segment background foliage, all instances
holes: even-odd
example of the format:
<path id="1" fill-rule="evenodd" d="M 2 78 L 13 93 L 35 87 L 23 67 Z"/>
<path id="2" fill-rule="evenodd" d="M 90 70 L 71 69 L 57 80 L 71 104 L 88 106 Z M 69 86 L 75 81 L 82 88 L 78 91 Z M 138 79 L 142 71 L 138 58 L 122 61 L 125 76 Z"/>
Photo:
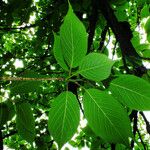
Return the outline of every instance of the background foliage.
<path id="1" fill-rule="evenodd" d="M 1 65 L 0 72 L 1 81 L 0 126 L 0 150 L 5 145 L 13 149 L 35 149 L 44 150 L 61 148 L 67 141 L 71 146 L 79 149 L 85 147 L 91 149 L 110 149 L 114 150 L 135 149 L 150 149 L 149 144 L 150 125 L 142 111 L 150 110 L 150 71 L 144 64 L 148 63 L 150 59 L 150 23 L 149 12 L 150 0 L 70 0 L 70 4 L 65 0 L 40 0 L 36 1 L 32 0 L 6 0 L 0 2 L 0 61 Z M 22 66 L 14 65 L 19 61 Z M 141 127 L 146 124 L 146 131 Z M 83 123 L 88 122 L 83 127 Z M 16 77 L 10 79 L 9 77 Z M 75 135 L 73 139 L 70 138 Z"/>

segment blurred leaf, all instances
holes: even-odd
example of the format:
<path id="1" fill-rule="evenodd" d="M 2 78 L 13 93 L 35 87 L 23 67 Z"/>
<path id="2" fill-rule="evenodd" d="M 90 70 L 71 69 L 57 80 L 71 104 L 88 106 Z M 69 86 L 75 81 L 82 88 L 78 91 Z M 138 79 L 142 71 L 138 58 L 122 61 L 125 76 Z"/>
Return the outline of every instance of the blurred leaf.
<path id="1" fill-rule="evenodd" d="M 19 135 L 25 140 L 30 143 L 32 143 L 34 141 L 35 137 L 35 121 L 34 119 L 32 110 L 30 104 L 26 102 L 22 102 L 24 103 L 17 103 L 16 106 L 16 124 L 18 132 Z"/>
<path id="2" fill-rule="evenodd" d="M 19 80 L 21 81 L 13 81 L 12 85 L 11 86 L 11 90 L 12 94 L 22 94 L 32 92 L 38 92 L 40 91 L 40 87 L 42 83 L 42 81 L 37 81 L 36 78 L 42 78 L 46 76 L 40 75 L 37 73 L 33 71 L 26 71 L 19 77 L 28 78 L 35 78 L 35 80 L 33 79 L 34 80 L 24 81 Z"/>
<path id="3" fill-rule="evenodd" d="M 115 150 L 127 150 L 127 148 L 123 145 L 121 144 L 117 144 Z"/>
<path id="4" fill-rule="evenodd" d="M 8 100 L 7 101 L 0 103 L 0 129 L 5 123 L 6 125 L 7 121 L 11 120 L 12 118 L 15 114 L 14 108 L 12 103 Z"/>
<path id="5" fill-rule="evenodd" d="M 125 10 L 124 9 L 120 9 L 118 8 L 115 12 L 116 18 L 117 16 L 118 21 L 123 22 L 124 21 L 128 21 L 128 18 Z"/>
<path id="6" fill-rule="evenodd" d="M 91 137 L 97 136 L 96 135 L 90 127 L 88 124 L 86 127 L 81 130 L 88 136 Z"/>
<path id="7" fill-rule="evenodd" d="M 149 10 L 149 6 L 148 5 L 144 5 L 144 7 L 142 8 L 140 16 L 143 18 L 145 18 L 149 16 L 150 14 Z"/>
<path id="8" fill-rule="evenodd" d="M 143 7 L 146 2 L 146 0 L 137 0 L 137 5 L 139 8 L 143 8 Z"/>
<path id="9" fill-rule="evenodd" d="M 148 18 L 148 20 L 146 22 L 144 27 L 145 31 L 147 34 L 148 36 L 150 33 L 150 18 Z"/>
<path id="10" fill-rule="evenodd" d="M 124 5 L 122 4 L 126 3 L 126 0 L 109 0 L 111 4 L 118 5 L 116 6 L 120 5 Z"/>

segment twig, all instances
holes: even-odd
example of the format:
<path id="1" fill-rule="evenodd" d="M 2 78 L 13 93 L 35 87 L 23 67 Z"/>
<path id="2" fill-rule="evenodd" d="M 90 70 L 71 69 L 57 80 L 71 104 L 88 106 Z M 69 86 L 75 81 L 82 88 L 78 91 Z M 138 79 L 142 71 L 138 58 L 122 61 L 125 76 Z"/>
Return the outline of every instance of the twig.
<path id="1" fill-rule="evenodd" d="M 141 142 L 143 146 L 144 150 L 146 150 L 145 144 L 141 136 L 139 129 L 137 127 L 137 132 L 139 136 Z"/>
<path id="2" fill-rule="evenodd" d="M 101 51 L 104 45 L 104 43 L 108 29 L 108 25 L 107 24 L 101 34 L 101 39 L 100 44 L 98 50 L 100 50 Z"/>
<path id="3" fill-rule="evenodd" d="M 105 47 L 105 49 L 108 45 L 110 41 L 111 37 L 110 33 L 110 29 L 108 27 L 108 37 L 109 35 L 108 41 Z"/>
<path id="4" fill-rule="evenodd" d="M 62 81 L 66 79 L 64 78 L 31 78 L 17 77 L 0 77 L 0 80 L 5 81 L 48 81 L 55 80 Z"/>
<path id="5" fill-rule="evenodd" d="M 122 59 L 125 70 L 129 75 L 130 73 L 130 71 L 127 65 L 124 53 L 122 53 Z M 122 52 L 122 51 L 121 50 L 121 52 Z"/>
<path id="6" fill-rule="evenodd" d="M 115 41 L 115 42 L 112 54 L 112 61 L 114 58 L 115 52 L 117 45 L 118 41 Z"/>
<path id="7" fill-rule="evenodd" d="M 92 5 L 92 10 L 91 15 L 89 19 L 89 30 L 88 45 L 88 51 L 90 52 L 91 47 L 93 42 L 93 39 L 95 31 L 97 21 L 98 17 L 98 11 L 97 4 L 97 0 L 93 0 L 92 3 L 93 7 Z"/>
<path id="8" fill-rule="evenodd" d="M 137 112 L 138 114 L 137 110 L 134 114 L 133 128 L 133 133 L 134 137 L 135 137 L 137 130 Z M 131 143 L 131 148 L 135 147 L 134 146 L 134 140 L 132 140 Z"/>
<path id="9" fill-rule="evenodd" d="M 146 60 L 150 60 L 150 58 L 145 57 L 141 57 L 141 59 Z"/>
<path id="10" fill-rule="evenodd" d="M 144 120 L 146 124 L 146 129 L 149 134 L 150 134 L 150 123 L 145 116 L 143 112 L 140 112 L 140 113 Z"/>
<path id="11" fill-rule="evenodd" d="M 77 90 L 80 85 L 78 82 L 74 82 L 70 81 L 68 84 L 68 90 L 72 92 L 74 94 L 75 94 L 80 107 L 80 109 L 84 116 L 84 111 L 82 107 L 82 105 L 78 97 Z"/>
<path id="12" fill-rule="evenodd" d="M 0 30 L 10 31 L 11 30 L 19 30 L 26 29 L 38 26 L 36 24 L 32 24 L 30 25 L 26 25 L 23 27 L 13 27 L 15 28 L 11 27 L 2 27 L 1 25 Z"/>

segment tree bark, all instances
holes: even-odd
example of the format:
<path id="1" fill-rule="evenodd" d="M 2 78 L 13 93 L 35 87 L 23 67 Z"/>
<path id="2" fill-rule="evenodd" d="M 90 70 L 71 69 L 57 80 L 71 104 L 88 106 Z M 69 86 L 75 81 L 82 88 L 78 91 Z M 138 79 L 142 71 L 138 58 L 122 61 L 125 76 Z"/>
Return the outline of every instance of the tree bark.
<path id="1" fill-rule="evenodd" d="M 140 58 L 140 57 L 134 48 L 130 40 L 131 40 L 132 36 L 132 32 L 130 28 L 130 26 L 128 22 L 119 22 L 116 17 L 113 10 L 110 5 L 108 1 L 109 0 L 99 0 L 99 7 L 108 24 L 112 30 L 116 38 L 116 39 L 119 43 L 122 53 L 123 57 L 131 58 L 131 60 L 132 62 L 134 57 L 136 59 Z"/>

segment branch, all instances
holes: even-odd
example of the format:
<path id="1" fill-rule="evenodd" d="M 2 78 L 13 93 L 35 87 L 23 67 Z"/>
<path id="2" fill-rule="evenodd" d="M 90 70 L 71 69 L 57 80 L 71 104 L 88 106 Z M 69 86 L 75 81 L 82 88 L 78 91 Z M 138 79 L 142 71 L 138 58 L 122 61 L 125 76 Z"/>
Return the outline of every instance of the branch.
<path id="1" fill-rule="evenodd" d="M 125 70 L 129 75 L 130 73 L 130 71 L 126 62 L 125 56 L 122 52 L 122 60 Z"/>
<path id="2" fill-rule="evenodd" d="M 9 56 L 9 52 L 7 56 L 7 53 L 0 57 L 0 59 L 4 58 L 5 57 L 5 58 L 8 58 L 11 59 L 12 57 L 13 59 L 23 59 L 24 60 L 24 59 L 42 59 L 43 60 L 45 58 L 51 57 L 51 55 L 47 55 L 47 56 L 25 56 L 25 57 L 17 57 L 12 55 L 11 56 Z M 7 57 L 8 56 L 8 57 Z"/>
<path id="3" fill-rule="evenodd" d="M 0 80 L 5 81 L 49 81 L 54 80 L 63 81 L 66 79 L 64 78 L 31 78 L 17 77 L 0 77 Z"/>
<path id="4" fill-rule="evenodd" d="M 141 59 L 146 60 L 150 60 L 150 58 L 145 57 L 141 57 Z"/>
<path id="5" fill-rule="evenodd" d="M 76 82 L 77 83 L 70 81 L 68 83 L 68 90 L 72 92 L 74 94 L 75 94 L 79 104 L 80 108 L 80 109 L 84 115 L 84 109 L 83 111 L 82 105 L 78 97 L 77 90 L 80 84 L 79 84 Z M 72 79 L 74 79 L 73 76 Z"/>
<path id="6" fill-rule="evenodd" d="M 92 3 L 93 7 L 92 5 L 92 11 L 89 21 L 89 29 L 88 44 L 88 51 L 90 52 L 91 47 L 93 42 L 93 38 L 95 33 L 96 24 L 98 19 L 98 11 L 97 4 L 97 0 L 93 0 Z"/>
<path id="7" fill-rule="evenodd" d="M 137 110 L 134 115 L 133 128 L 133 134 L 135 138 L 136 133 L 138 128 L 137 127 L 137 117 L 138 119 L 137 112 L 138 114 Z M 134 146 L 134 140 L 132 140 L 131 143 L 131 148 L 135 147 Z"/>
<path id="8" fill-rule="evenodd" d="M 26 25 L 22 27 L 13 27 L 15 28 L 11 27 L 6 27 L 0 26 L 0 30 L 8 31 L 13 30 L 20 30 L 27 29 L 38 26 L 36 24 L 32 24 L 30 25 Z"/>
<path id="9" fill-rule="evenodd" d="M 144 120 L 146 124 L 146 129 L 149 134 L 150 134 L 150 123 L 145 116 L 143 112 L 140 112 L 140 113 Z"/>
<path id="10" fill-rule="evenodd" d="M 114 58 L 115 52 L 117 45 L 118 42 L 116 40 L 114 46 L 112 53 L 112 61 Z"/>
<path id="11" fill-rule="evenodd" d="M 136 110 L 133 110 L 129 116 L 130 120 L 131 121 L 132 121 L 137 112 Z"/>
<path id="12" fill-rule="evenodd" d="M 98 49 L 99 50 L 101 51 L 104 45 L 105 40 L 108 29 L 108 25 L 107 24 L 101 34 L 101 38 L 100 45 Z"/>
<path id="13" fill-rule="evenodd" d="M 17 30 L 22 30 L 27 29 L 41 25 L 39 24 L 47 21 L 45 20 L 49 20 L 49 19 L 54 11 L 53 11 L 49 13 L 47 13 L 47 15 L 37 22 L 37 23 L 23 26 L 17 27 L 9 27 L 0 25 L 0 30 L 4 31 L 2 30 L 6 31 Z"/>
<path id="14" fill-rule="evenodd" d="M 140 66 L 134 68 L 134 75 L 139 76 L 137 77 L 142 77 L 143 75 L 143 74 L 147 73 L 147 68 L 145 66 L 141 65 L 142 66 L 138 65 Z"/>
<path id="15" fill-rule="evenodd" d="M 141 136 L 139 129 L 137 129 L 137 132 L 139 136 L 141 143 L 143 146 L 144 150 L 146 150 L 145 144 Z"/>
<path id="16" fill-rule="evenodd" d="M 134 61 L 139 58 L 140 58 L 140 57 L 133 46 L 130 40 L 131 40 L 132 36 L 132 32 L 130 28 L 130 26 L 128 22 L 119 22 L 116 17 L 113 10 L 110 5 L 108 1 L 109 0 L 99 0 L 99 3 L 100 9 L 103 15 L 107 21 L 108 25 L 110 26 L 112 30 L 115 35 L 116 39 L 119 43 L 123 55 L 124 56 L 131 59 L 129 59 L 133 64 L 133 60 Z M 135 57 L 136 59 L 134 59 Z"/>

